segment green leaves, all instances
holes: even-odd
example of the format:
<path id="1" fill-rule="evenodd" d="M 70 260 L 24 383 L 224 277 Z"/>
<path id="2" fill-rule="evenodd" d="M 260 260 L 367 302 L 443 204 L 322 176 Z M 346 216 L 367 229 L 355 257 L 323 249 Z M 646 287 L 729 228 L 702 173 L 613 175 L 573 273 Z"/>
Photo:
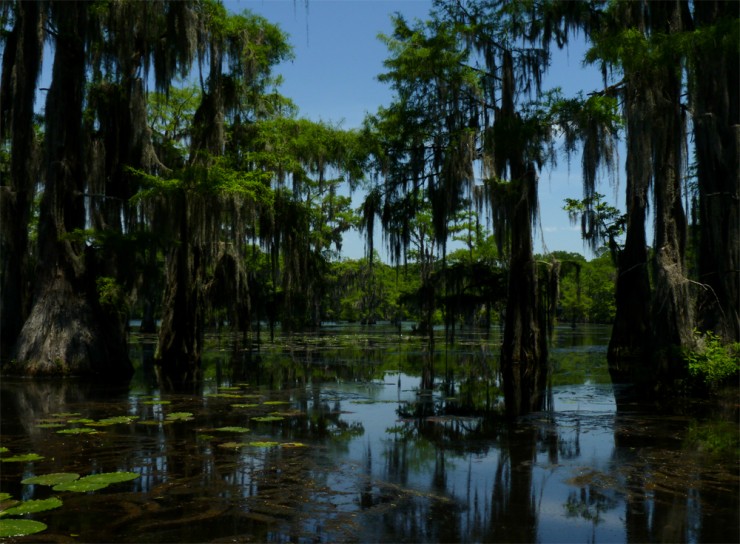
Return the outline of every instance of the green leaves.
<path id="1" fill-rule="evenodd" d="M 41 500 L 31 500 L 22 502 L 18 505 L 7 509 L 0 512 L 0 516 L 5 516 L 22 515 L 41 512 L 59 507 L 63 504 L 61 500 L 55 497 Z"/>
<path id="2" fill-rule="evenodd" d="M 19 537 L 34 534 L 43 531 L 47 529 L 47 525 L 41 522 L 30 520 L 8 519 L 2 519 L 0 522 L 0 537 L 4 538 L 9 537 Z"/>

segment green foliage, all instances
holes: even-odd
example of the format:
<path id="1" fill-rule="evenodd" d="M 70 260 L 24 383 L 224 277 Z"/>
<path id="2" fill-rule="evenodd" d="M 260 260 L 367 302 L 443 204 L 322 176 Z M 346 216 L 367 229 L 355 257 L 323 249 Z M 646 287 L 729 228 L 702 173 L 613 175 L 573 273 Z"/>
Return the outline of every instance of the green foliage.
<path id="1" fill-rule="evenodd" d="M 0 537 L 6 538 L 9 537 L 20 537 L 37 533 L 47 529 L 47 525 L 41 522 L 33 520 L 3 519 L 0 522 Z"/>
<path id="2" fill-rule="evenodd" d="M 724 344 L 721 338 L 710 331 L 702 333 L 695 329 L 694 334 L 696 348 L 685 350 L 684 354 L 687 362 L 690 375 L 711 389 L 715 389 L 730 380 L 737 377 L 740 372 L 740 343 Z"/>

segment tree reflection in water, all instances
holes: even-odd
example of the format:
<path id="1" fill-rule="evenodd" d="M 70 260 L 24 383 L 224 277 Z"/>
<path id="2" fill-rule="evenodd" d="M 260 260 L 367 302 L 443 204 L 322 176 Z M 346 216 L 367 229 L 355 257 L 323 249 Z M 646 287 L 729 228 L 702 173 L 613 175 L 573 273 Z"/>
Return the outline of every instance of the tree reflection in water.
<path id="1" fill-rule="evenodd" d="M 487 372 L 484 357 L 496 349 L 470 348 L 483 340 L 458 335 L 460 349 L 437 354 L 435 375 L 445 379 L 431 390 L 423 385 L 422 367 L 431 364 L 416 339 L 404 340 L 376 333 L 286 338 L 258 352 L 211 352 L 197 388 L 186 392 L 167 390 L 143 364 L 128 390 L 112 391 L 71 381 L 2 380 L 0 395 L 2 445 L 14 453 L 37 452 L 46 459 L 28 464 L 2 463 L 0 490 L 25 500 L 60 495 L 65 504 L 59 509 L 33 515 L 50 527 L 35 540 L 63 541 L 75 533 L 77 541 L 140 542 L 273 541 L 372 542 L 738 541 L 737 409 L 722 413 L 658 413 L 641 407 L 617 409 L 610 385 L 563 383 L 579 372 L 590 379 L 604 374 L 603 351 L 582 349 L 583 333 L 573 347 L 561 336 L 561 350 L 574 350 L 570 360 L 560 350 L 549 409 L 510 423 L 488 408 L 497 406 L 496 378 Z M 138 472 L 141 478 L 92 493 L 56 493 L 43 486 L 21 486 L 20 480 L 30 475 L 57 472 L 95 473 L 120 470 Z M 139 418 L 133 422 L 95 429 L 99 434 L 64 435 L 38 424 L 55 417 L 67 427 L 84 426 L 73 418 L 98 419 L 123 415 Z M 168 421 L 167 414 L 192 412 L 192 420 Z M 218 431 L 225 427 L 247 427 L 249 432 Z M 255 417 L 270 415 L 283 418 L 262 423 Z"/>

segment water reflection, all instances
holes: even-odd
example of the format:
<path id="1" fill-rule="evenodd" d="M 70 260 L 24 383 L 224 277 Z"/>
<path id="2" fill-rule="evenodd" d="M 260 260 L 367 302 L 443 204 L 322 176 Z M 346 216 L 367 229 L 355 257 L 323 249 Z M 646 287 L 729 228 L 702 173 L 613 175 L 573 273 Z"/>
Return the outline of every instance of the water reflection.
<path id="1" fill-rule="evenodd" d="M 603 347 L 608 330 L 558 330 L 550 410 L 509 423 L 494 411 L 500 398 L 494 363 L 499 338 L 460 332 L 455 348 L 425 355 L 421 339 L 383 328 L 333 328 L 332 334 L 278 337 L 274 346 L 263 345 L 260 350 L 233 352 L 228 342 L 214 338 L 198 386 L 187 392 L 167 387 L 151 370 L 144 345 L 135 346 L 143 362 L 127 391 L 110 391 L 72 382 L 2 381 L 2 445 L 14 453 L 37 452 L 46 458 L 32 463 L 2 463 L 0 490 L 26 500 L 59 495 L 65 504 L 59 509 L 32 515 L 50 526 L 33 541 L 122 542 L 316 541 L 321 542 L 553 542 L 738 541 L 738 440 L 736 408 L 721 414 L 693 409 L 659 414 L 639 406 L 618 410 L 608 381 Z M 48 487 L 21 485 L 23 477 L 54 472 L 98 473 L 118 470 L 135 471 L 142 477 L 91 493 L 52 492 Z M 83 428 L 101 418 L 130 415 L 130 422 L 92 428 L 97 434 L 58 434 L 62 428 Z M 422 370 L 432 363 L 437 380 L 430 389 Z M 176 421 L 171 414 L 193 415 Z"/>

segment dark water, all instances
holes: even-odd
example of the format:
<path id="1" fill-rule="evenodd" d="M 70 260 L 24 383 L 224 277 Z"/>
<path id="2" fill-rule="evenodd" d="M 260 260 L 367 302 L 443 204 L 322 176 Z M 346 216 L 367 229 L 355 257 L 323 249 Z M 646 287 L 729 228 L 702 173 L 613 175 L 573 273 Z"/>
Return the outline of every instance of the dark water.
<path id="1" fill-rule="evenodd" d="M 606 367 L 605 348 L 609 331 L 601 326 L 557 329 L 552 356 L 554 375 L 548 410 L 508 424 L 494 413 L 500 401 L 495 368 L 498 334 L 458 333 L 455 346 L 445 350 L 440 340 L 434 359 L 434 390 L 420 390 L 421 376 L 430 372 L 430 358 L 420 338 L 380 325 L 373 327 L 328 326 L 319 334 L 277 338 L 259 351 L 233 354 L 226 339 L 211 338 L 202 384 L 188 392 L 173 392 L 159 382 L 152 368 L 144 362 L 126 390 L 108 390 L 72 382 L 2 380 L 0 444 L 12 454 L 35 452 L 45 459 L 26 463 L 0 462 L 0 490 L 24 501 L 57 496 L 65 503 L 55 510 L 24 516 L 48 524 L 48 530 L 18 541 L 52 542 L 738 542 L 740 521 L 737 399 L 718 405 L 677 406 L 668 411 L 634 405 L 617 407 Z M 131 470 L 141 477 L 88 493 L 56 492 L 45 486 L 19 483 L 29 476 L 60 472 L 84 474 Z M 136 361 L 148 360 L 154 340 L 143 338 L 131 348 Z M 129 415 L 132 421 L 92 428 L 82 421 Z M 94 428 L 98 434 L 59 434 L 59 429 Z M 169 421 L 168 414 L 190 412 L 192 419 Z"/>

